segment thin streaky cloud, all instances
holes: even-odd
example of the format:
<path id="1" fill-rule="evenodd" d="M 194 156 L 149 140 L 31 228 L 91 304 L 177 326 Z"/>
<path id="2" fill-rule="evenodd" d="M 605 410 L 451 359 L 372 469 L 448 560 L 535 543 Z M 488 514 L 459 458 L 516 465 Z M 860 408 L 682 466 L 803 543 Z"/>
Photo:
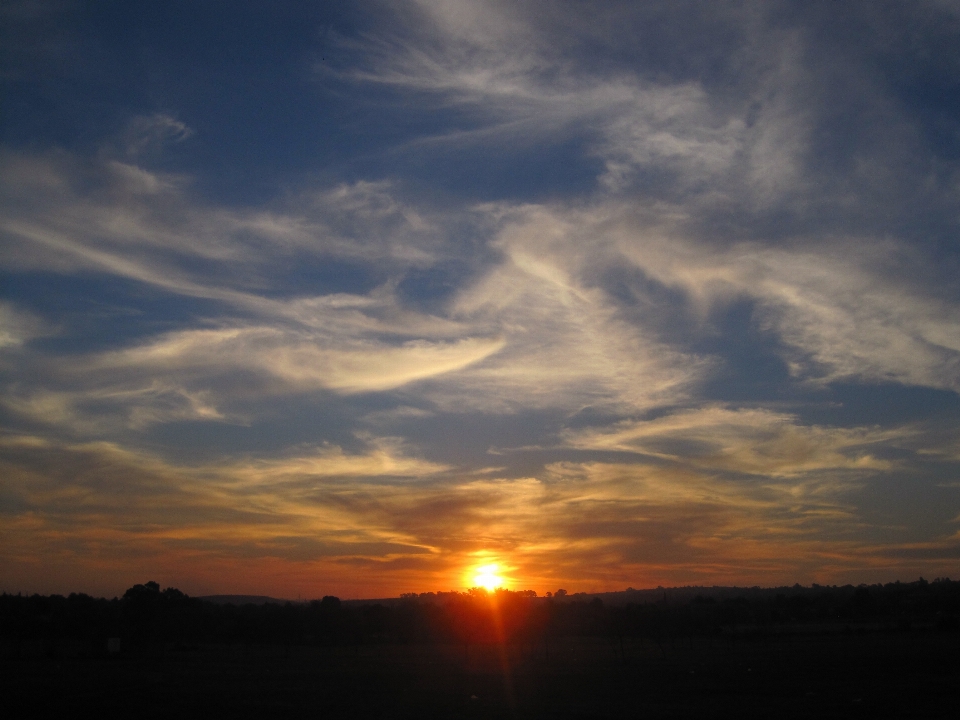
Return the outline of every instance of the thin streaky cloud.
<path id="1" fill-rule="evenodd" d="M 860 583 L 950 574 L 957 550 L 960 395 L 959 121 L 956 53 L 960 24 L 952 3 L 823 5 L 793 3 L 368 1 L 351 8 L 286 9 L 234 3 L 229 24 L 206 4 L 182 8 L 176 23 L 120 4 L 78 22 L 65 6 L 5 7 L 9 65 L 0 76 L 6 103 L 0 161 L 0 590 L 121 595 L 143 572 L 189 593 L 369 597 L 461 587 L 478 561 L 502 563 L 512 587 L 576 591 L 677 584 Z"/>

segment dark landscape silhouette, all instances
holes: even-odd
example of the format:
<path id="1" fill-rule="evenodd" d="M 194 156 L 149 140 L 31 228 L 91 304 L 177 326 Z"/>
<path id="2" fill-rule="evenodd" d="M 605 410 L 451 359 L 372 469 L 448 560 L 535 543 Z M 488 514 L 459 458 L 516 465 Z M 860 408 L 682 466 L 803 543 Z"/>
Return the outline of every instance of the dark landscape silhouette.
<path id="1" fill-rule="evenodd" d="M 191 597 L 151 581 L 131 587 L 121 598 L 3 595 L 0 599 L 0 628 L 5 704 L 18 717 L 74 712 L 85 706 L 100 713 L 158 717 L 227 714 L 237 717 L 330 716 L 355 717 L 679 717 L 732 714 L 742 717 L 952 717 L 960 693 L 960 581 L 921 581 L 881 585 L 762 588 L 660 588 L 593 595 L 500 590 L 411 594 L 392 599 L 343 601 L 333 596 L 307 602 L 286 602 L 260 596 Z"/>

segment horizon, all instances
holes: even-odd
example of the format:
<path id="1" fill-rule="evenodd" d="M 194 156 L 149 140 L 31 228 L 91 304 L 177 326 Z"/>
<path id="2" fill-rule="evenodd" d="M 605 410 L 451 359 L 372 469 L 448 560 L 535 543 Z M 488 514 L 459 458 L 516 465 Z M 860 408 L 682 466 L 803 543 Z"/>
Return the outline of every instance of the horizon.
<path id="1" fill-rule="evenodd" d="M 445 595 L 474 595 L 479 592 L 490 596 L 501 593 L 516 594 L 543 600 L 550 599 L 574 600 L 578 598 L 605 595 L 656 593 L 674 591 L 766 591 L 789 590 L 797 591 L 840 590 L 847 588 L 860 588 L 921 585 L 958 582 L 946 577 L 937 577 L 931 580 L 920 577 L 915 580 L 895 580 L 887 582 L 868 583 L 818 584 L 802 585 L 798 583 L 766 586 L 758 585 L 747 586 L 731 585 L 686 585 L 645 587 L 635 588 L 631 586 L 621 589 L 597 591 L 569 590 L 565 588 L 541 592 L 528 588 L 512 588 L 498 587 L 491 589 L 480 586 L 458 589 L 418 591 L 407 592 L 394 596 L 370 597 L 335 597 L 342 602 L 377 602 L 385 600 L 424 599 L 439 598 Z M 285 598 L 266 594 L 242 593 L 210 593 L 202 595 L 194 595 L 172 586 L 166 586 L 151 580 L 144 583 L 134 583 L 122 593 L 115 593 L 112 598 L 108 595 L 92 596 L 96 599 L 111 600 L 122 599 L 126 591 L 153 583 L 158 586 L 158 592 L 173 590 L 183 593 L 187 597 L 209 601 L 215 598 L 254 598 L 283 603 L 303 603 L 320 602 L 327 594 L 310 597 Z M 11 593 L 5 591 L 1 594 L 31 597 L 38 593 L 23 592 Z M 82 592 L 49 593 L 63 597 L 71 595 L 90 595 Z"/>
<path id="2" fill-rule="evenodd" d="M 960 11 L 955 3 L 679 2 L 443 0 L 334 2 L 12 2 L 0 7 L 3 46 L 0 197 L 0 592 L 116 594 L 150 567 L 162 584 L 191 594 L 388 597 L 424 588 L 483 585 L 594 592 L 629 586 L 854 585 L 955 574 L 960 550 Z"/>

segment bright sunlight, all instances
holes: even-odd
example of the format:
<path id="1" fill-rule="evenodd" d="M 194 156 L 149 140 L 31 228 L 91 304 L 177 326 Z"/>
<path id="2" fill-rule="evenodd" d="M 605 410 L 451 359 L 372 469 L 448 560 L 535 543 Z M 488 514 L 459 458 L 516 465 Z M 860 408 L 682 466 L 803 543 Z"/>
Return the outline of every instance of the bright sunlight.
<path id="1" fill-rule="evenodd" d="M 499 565 L 496 563 L 490 563 L 476 568 L 473 578 L 473 585 L 482 587 L 488 591 L 492 591 L 499 587 L 503 587 L 504 579 L 498 575 Z"/>

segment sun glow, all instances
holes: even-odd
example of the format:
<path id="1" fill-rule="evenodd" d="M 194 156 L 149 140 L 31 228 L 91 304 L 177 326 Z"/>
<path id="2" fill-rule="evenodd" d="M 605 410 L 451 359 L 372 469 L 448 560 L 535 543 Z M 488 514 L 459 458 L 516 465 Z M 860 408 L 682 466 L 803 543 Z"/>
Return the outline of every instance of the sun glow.
<path id="1" fill-rule="evenodd" d="M 474 587 L 482 587 L 488 591 L 492 591 L 504 585 L 504 578 L 497 574 L 499 570 L 499 563 L 491 563 L 482 566 L 478 566 L 474 571 L 472 582 Z"/>

